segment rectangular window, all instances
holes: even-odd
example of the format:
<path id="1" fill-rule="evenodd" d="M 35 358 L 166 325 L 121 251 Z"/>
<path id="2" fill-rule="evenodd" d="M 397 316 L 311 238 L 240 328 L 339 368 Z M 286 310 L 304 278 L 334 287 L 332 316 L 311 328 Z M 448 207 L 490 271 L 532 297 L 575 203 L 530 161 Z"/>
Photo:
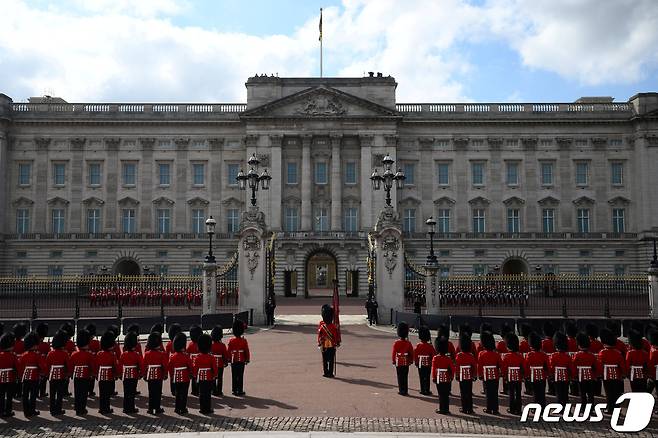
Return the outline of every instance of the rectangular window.
<path id="1" fill-rule="evenodd" d="M 358 231 L 358 212 L 357 208 L 345 208 L 344 227 L 344 231 L 349 232 L 354 232 Z"/>
<path id="2" fill-rule="evenodd" d="M 232 163 L 227 165 L 227 182 L 229 186 L 234 186 L 238 185 L 237 176 L 239 172 L 239 164 L 236 164 Z"/>
<path id="3" fill-rule="evenodd" d="M 625 251 L 623 250 L 615 250 L 614 255 L 615 253 L 615 257 L 624 257 L 625 255 Z"/>
<path id="4" fill-rule="evenodd" d="M 519 184 L 519 162 L 507 162 L 506 183 L 511 186 L 515 186 Z"/>
<path id="5" fill-rule="evenodd" d="M 558 272 L 557 266 L 553 264 L 544 264 L 543 267 L 542 272 L 545 274 L 557 274 Z"/>
<path id="6" fill-rule="evenodd" d="M 29 209 L 22 208 L 17 210 L 16 223 L 16 230 L 18 234 L 25 234 L 29 233 L 30 227 L 30 214 Z"/>
<path id="7" fill-rule="evenodd" d="M 588 181 L 589 165 L 587 162 L 577 162 L 576 165 L 576 184 L 580 186 L 584 186 L 588 185 Z"/>
<path id="8" fill-rule="evenodd" d="M 298 170 L 297 163 L 295 162 L 288 162 L 287 165 L 286 179 L 286 183 L 291 185 L 298 184 Z"/>
<path id="9" fill-rule="evenodd" d="M 475 163 L 471 163 L 472 177 L 472 185 L 484 185 L 485 183 L 484 167 L 484 163 L 477 162 Z"/>
<path id="10" fill-rule="evenodd" d="M 327 166 L 326 162 L 316 162 L 315 165 L 315 183 L 318 184 L 327 184 Z"/>
<path id="11" fill-rule="evenodd" d="M 476 275 L 483 275 L 487 274 L 488 269 L 487 265 L 481 264 L 476 264 L 474 265 L 473 266 L 473 274 Z"/>
<path id="12" fill-rule="evenodd" d="M 520 233 L 520 213 L 519 209 L 507 209 L 507 231 L 510 233 Z"/>
<path id="13" fill-rule="evenodd" d="M 134 186 L 136 183 L 136 163 L 123 163 L 122 177 L 123 185 L 130 186 Z"/>
<path id="14" fill-rule="evenodd" d="M 162 251 L 157 251 L 156 255 L 157 255 L 158 258 L 167 258 L 168 256 L 168 251 L 164 250 L 160 250 Z"/>
<path id="15" fill-rule="evenodd" d="M 446 186 L 450 184 L 449 171 L 450 168 L 449 163 L 438 163 L 437 168 L 438 180 L 438 184 L 441 186 Z"/>
<path id="16" fill-rule="evenodd" d="M 589 213 L 590 213 L 589 209 L 577 209 L 577 213 L 578 233 L 590 233 L 590 219 Z"/>
<path id="17" fill-rule="evenodd" d="M 291 232 L 295 232 L 299 230 L 299 217 L 298 208 L 294 207 L 286 207 L 284 212 L 285 214 L 285 231 Z"/>
<path id="18" fill-rule="evenodd" d="M 31 164 L 29 163 L 20 163 L 19 166 L 18 184 L 22 186 L 25 186 L 30 185 L 31 181 Z"/>
<path id="19" fill-rule="evenodd" d="M 65 226 L 64 209 L 54 209 L 51 211 L 52 225 L 52 232 L 56 234 L 63 234 L 65 231 Z"/>
<path id="20" fill-rule="evenodd" d="M 171 167 L 169 163 L 158 163 L 159 181 L 159 186 L 169 186 L 171 183 Z"/>
<path id="21" fill-rule="evenodd" d="M 542 231 L 545 233 L 555 233 L 555 210 L 551 208 L 542 210 Z"/>
<path id="22" fill-rule="evenodd" d="M 625 209 L 621 208 L 615 208 L 612 212 L 612 220 L 613 232 L 618 233 L 625 233 Z"/>
<path id="23" fill-rule="evenodd" d="M 623 185 L 623 163 L 619 162 L 613 162 L 615 163 L 611 163 L 611 181 L 612 185 L 614 185 L 618 186 Z"/>
<path id="24" fill-rule="evenodd" d="M 17 277 L 27 277 L 28 275 L 28 271 L 26 267 L 18 267 L 15 272 Z"/>
<path id="25" fill-rule="evenodd" d="M 544 253 L 544 257 L 554 257 L 555 255 L 555 251 L 553 250 L 545 250 Z"/>
<path id="26" fill-rule="evenodd" d="M 416 209 L 404 209 L 403 216 L 403 232 L 412 233 L 416 232 Z"/>
<path id="27" fill-rule="evenodd" d="M 239 209 L 227 209 L 227 228 L 228 233 L 237 233 L 239 230 Z"/>
<path id="28" fill-rule="evenodd" d="M 53 164 L 53 184 L 56 185 L 60 186 L 65 185 L 65 168 L 66 170 L 65 164 L 61 163 L 57 163 Z"/>
<path id="29" fill-rule="evenodd" d="M 101 232 L 101 213 L 100 209 L 87 209 L 87 232 L 92 234 L 96 234 Z"/>
<path id="30" fill-rule="evenodd" d="M 357 162 L 351 161 L 345 163 L 345 184 L 357 184 L 357 176 L 356 163 Z"/>
<path id="31" fill-rule="evenodd" d="M 403 170 L 405 177 L 404 184 L 410 186 L 416 185 L 415 184 L 415 164 L 413 163 L 405 163 L 403 166 Z"/>
<path id="32" fill-rule="evenodd" d="M 449 257 L 450 255 L 450 250 L 439 250 L 439 256 L 442 257 Z"/>
<path id="33" fill-rule="evenodd" d="M 593 251 L 585 249 L 587 250 L 580 250 L 579 252 L 579 256 L 582 257 L 590 257 L 592 256 L 592 252 Z"/>
<path id="34" fill-rule="evenodd" d="M 60 258 L 63 256 L 63 252 L 60 250 L 50 251 L 50 258 Z"/>
<path id="35" fill-rule="evenodd" d="M 55 266 L 49 266 L 48 269 L 48 275 L 52 277 L 59 277 L 63 276 L 63 267 L 59 265 Z"/>
<path id="36" fill-rule="evenodd" d="M 136 209 L 122 209 L 122 232 L 126 234 L 132 234 L 136 233 Z"/>
<path id="37" fill-rule="evenodd" d="M 329 225 L 328 213 L 326 208 L 319 208 L 316 210 L 315 225 L 315 230 L 321 232 L 328 231 Z"/>
<path id="38" fill-rule="evenodd" d="M 474 251 L 474 257 L 480 258 L 486 256 L 486 251 L 483 249 L 477 249 L 475 250 Z"/>
<path id="39" fill-rule="evenodd" d="M 549 186 L 554 184 L 553 173 L 553 163 L 549 163 L 543 162 L 545 163 L 541 163 L 541 184 L 545 186 Z"/>
<path id="40" fill-rule="evenodd" d="M 193 265 L 192 267 L 191 265 L 189 271 L 191 276 L 201 276 L 202 274 L 202 266 L 198 265 Z"/>
<path id="41" fill-rule="evenodd" d="M 171 232 L 171 209 L 157 209 L 157 229 L 159 234 L 167 234 Z"/>
<path id="42" fill-rule="evenodd" d="M 90 163 L 88 166 L 88 181 L 90 186 L 101 186 L 101 163 Z"/>
<path id="43" fill-rule="evenodd" d="M 473 233 L 484 233 L 486 228 L 485 227 L 485 209 L 473 209 Z"/>
<path id="44" fill-rule="evenodd" d="M 449 277 L 450 275 L 450 266 L 448 265 L 440 265 L 439 268 L 439 273 L 440 277 L 445 278 Z"/>
<path id="45" fill-rule="evenodd" d="M 591 265 L 579 265 L 578 272 L 580 276 L 588 276 L 592 275 L 592 270 Z"/>
<path id="46" fill-rule="evenodd" d="M 203 186 L 205 183 L 205 165 L 201 163 L 196 163 L 192 165 L 193 181 L 193 185 L 198 186 Z"/>
<path id="47" fill-rule="evenodd" d="M 95 250 L 89 250 L 85 252 L 85 256 L 86 258 L 90 258 L 97 257 L 98 256 L 98 252 Z"/>
<path id="48" fill-rule="evenodd" d="M 622 276 L 626 275 L 626 266 L 624 265 L 614 265 L 614 275 L 617 276 Z"/>
<path id="49" fill-rule="evenodd" d="M 450 233 L 450 209 L 439 209 L 438 213 L 437 230 L 438 233 Z"/>
<path id="50" fill-rule="evenodd" d="M 202 209 L 192 209 L 192 232 L 195 234 L 203 234 L 205 231 L 205 211 Z"/>
<path id="51" fill-rule="evenodd" d="M 168 275 L 168 266 L 166 265 L 159 265 L 158 268 L 158 273 L 160 276 L 164 276 Z"/>

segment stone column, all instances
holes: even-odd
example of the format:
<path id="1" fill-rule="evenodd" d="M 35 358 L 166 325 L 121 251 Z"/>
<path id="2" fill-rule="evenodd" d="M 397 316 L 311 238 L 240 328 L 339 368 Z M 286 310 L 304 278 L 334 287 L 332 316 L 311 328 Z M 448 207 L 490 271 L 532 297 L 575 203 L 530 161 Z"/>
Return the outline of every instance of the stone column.
<path id="1" fill-rule="evenodd" d="M 84 226 L 84 222 L 83 218 L 86 213 L 82 207 L 82 196 L 84 188 L 83 177 L 83 162 L 84 146 L 86 142 L 84 138 L 78 138 L 71 141 L 71 153 L 72 158 L 70 162 L 70 195 L 71 207 L 69 232 L 83 232 L 87 231 Z"/>
<path id="2" fill-rule="evenodd" d="M 210 156 L 209 164 L 210 174 L 210 187 L 209 191 L 210 201 L 207 214 L 208 216 L 213 215 L 219 218 L 220 214 L 219 206 L 222 198 L 222 178 L 223 174 L 222 163 L 222 149 L 224 145 L 225 138 L 209 138 Z"/>
<path id="3" fill-rule="evenodd" d="M 37 233 L 46 233 L 50 232 L 50 214 L 47 202 L 48 173 L 49 160 L 48 155 L 48 151 L 51 140 L 50 138 L 36 138 L 35 143 L 37 150 L 37 154 L 32 171 L 32 184 L 36 189 L 34 208 L 34 226 L 33 231 Z"/>
<path id="4" fill-rule="evenodd" d="M 104 229 L 108 232 L 116 232 L 121 230 L 120 218 L 121 214 L 120 207 L 117 206 L 120 175 L 121 171 L 118 156 L 118 142 L 114 142 L 108 143 L 106 140 L 105 146 L 107 160 L 103 165 L 103 172 L 106 172 L 106 189 L 105 191 L 107 208 L 104 220 Z M 150 222 L 147 229 L 137 227 L 137 231 L 147 231 L 152 229 L 154 223 Z M 115 205 L 118 211 L 114 214 L 110 214 L 110 208 Z M 140 212 L 140 218 L 144 213 L 144 206 Z M 151 211 L 149 208 L 148 213 L 150 218 Z M 152 205 L 149 200 L 148 206 Z"/>
<path id="5" fill-rule="evenodd" d="M 401 311 L 404 307 L 404 250 L 400 220 L 397 212 L 394 208 L 387 206 L 381 212 L 374 229 L 375 242 L 377 299 L 380 311 L 380 321 L 385 324 L 391 324 L 391 311 Z"/>
<path id="6" fill-rule="evenodd" d="M 140 196 L 139 225 L 138 229 L 143 231 L 154 230 L 153 207 L 153 188 L 155 184 L 154 171 L 153 151 L 155 143 L 155 138 L 140 138 L 139 142 L 141 146 L 142 154 L 142 162 L 140 168 L 141 172 L 138 173 L 141 184 Z M 120 224 L 116 230 L 121 230 Z M 178 184 L 178 181 L 174 181 L 174 184 Z"/>
<path id="7" fill-rule="evenodd" d="M 342 228 L 342 189 L 341 166 L 341 157 L 340 150 L 342 135 L 332 135 L 331 138 L 332 151 L 331 166 L 331 231 L 340 231 Z"/>
<path id="8" fill-rule="evenodd" d="M 203 298 L 202 315 L 211 314 L 215 313 L 216 309 L 217 289 L 217 284 L 215 274 L 217 267 L 216 262 L 209 262 L 207 261 L 203 263 L 202 282 L 202 294 Z"/>
<path id="9" fill-rule="evenodd" d="M 265 237 L 266 228 L 264 214 L 255 207 L 249 207 L 248 211 L 244 212 L 241 219 L 238 252 L 239 308 L 239 312 L 253 311 L 253 325 L 262 325 L 265 321 L 264 305 L 265 301 L 266 246 Z"/>
<path id="10" fill-rule="evenodd" d="M 373 193 L 372 186 L 370 179 L 373 170 L 372 155 L 372 146 L 374 137 L 371 135 L 360 135 L 359 138 L 361 149 L 360 189 L 361 193 L 361 204 L 360 208 L 361 230 L 366 230 L 372 228 L 372 197 Z"/>
<path id="11" fill-rule="evenodd" d="M 312 231 L 312 211 L 311 198 L 313 182 L 312 177 L 310 151 L 312 136 L 308 135 L 304 135 L 302 138 L 302 168 L 301 191 L 301 195 L 302 199 L 301 204 L 301 231 Z"/>
<path id="12" fill-rule="evenodd" d="M 190 166 L 188 150 L 190 138 L 177 138 L 173 140 L 176 146 L 175 179 L 174 183 L 175 191 L 175 202 L 173 210 L 173 225 L 170 230 L 175 233 L 184 233 L 190 231 L 190 227 L 187 226 L 188 222 L 187 207 L 186 199 L 191 187 L 191 178 L 188 180 L 187 176 L 190 171 Z"/>
<path id="13" fill-rule="evenodd" d="M 270 135 L 271 147 L 270 175 L 273 177 L 270 183 L 270 197 L 271 207 L 270 211 L 272 212 L 269 216 L 269 226 L 272 231 L 281 231 L 282 215 L 282 210 L 281 205 L 283 181 L 282 160 L 282 135 Z"/>

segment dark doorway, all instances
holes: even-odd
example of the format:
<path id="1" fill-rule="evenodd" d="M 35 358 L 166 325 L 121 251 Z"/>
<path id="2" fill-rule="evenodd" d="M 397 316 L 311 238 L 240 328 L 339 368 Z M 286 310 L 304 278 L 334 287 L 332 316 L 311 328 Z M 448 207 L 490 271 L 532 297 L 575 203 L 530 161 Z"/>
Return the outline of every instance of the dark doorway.
<path id="1" fill-rule="evenodd" d="M 141 273 L 139 265 L 135 260 L 131 259 L 123 259 L 116 264 L 114 270 L 114 274 L 119 274 L 125 276 L 139 276 Z"/>
<path id="2" fill-rule="evenodd" d="M 326 250 L 320 249 L 313 252 L 307 257 L 305 265 L 305 297 L 328 297 L 333 295 L 333 281 L 337 279 L 337 261 L 335 255 Z"/>
<path id="3" fill-rule="evenodd" d="M 359 282 L 359 270 L 351 270 L 346 272 L 346 294 L 349 296 L 354 296 L 354 297 L 358 296 Z"/>
<path id="4" fill-rule="evenodd" d="M 502 274 L 513 275 L 528 274 L 528 266 L 524 259 L 518 258 L 510 258 L 503 263 L 502 268 Z"/>
<path id="5" fill-rule="evenodd" d="M 284 296 L 288 297 L 297 296 L 297 271 L 284 271 Z"/>

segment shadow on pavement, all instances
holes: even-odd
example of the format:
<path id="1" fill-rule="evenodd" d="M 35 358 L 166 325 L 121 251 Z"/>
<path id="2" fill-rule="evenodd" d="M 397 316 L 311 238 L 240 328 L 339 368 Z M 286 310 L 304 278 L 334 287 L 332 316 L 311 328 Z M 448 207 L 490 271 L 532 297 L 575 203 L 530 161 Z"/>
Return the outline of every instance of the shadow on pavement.
<path id="1" fill-rule="evenodd" d="M 375 381 L 366 379 L 343 378 L 337 376 L 333 379 L 340 381 L 351 384 L 359 385 L 364 386 L 369 386 L 374 388 L 383 389 L 397 388 L 398 386 L 385 383 Z"/>

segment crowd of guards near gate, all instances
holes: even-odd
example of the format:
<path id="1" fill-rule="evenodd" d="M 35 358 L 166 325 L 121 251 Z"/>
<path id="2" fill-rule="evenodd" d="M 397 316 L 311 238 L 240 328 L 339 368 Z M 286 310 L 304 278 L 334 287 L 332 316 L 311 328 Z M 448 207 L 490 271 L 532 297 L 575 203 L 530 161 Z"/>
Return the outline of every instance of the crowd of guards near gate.
<path id="1" fill-rule="evenodd" d="M 245 368 L 251 357 L 248 343 L 244 337 L 245 324 L 237 319 L 232 326 L 233 336 L 226 345 L 222 340 L 223 332 L 222 326 L 216 326 L 209 335 L 197 326 L 191 326 L 189 340 L 176 323 L 169 327 L 169 341 L 165 347 L 162 338 L 163 325 L 157 324 L 152 327 L 143 350 L 138 338 L 139 326 L 130 326 L 120 347 L 118 326 L 111 326 L 98 340 L 95 326 L 90 324 L 74 333 L 74 327 L 67 323 L 61 326 L 48 342 L 49 326 L 42 322 L 30 333 L 24 323 L 17 324 L 0 336 L 0 417 L 14 417 L 13 400 L 20 400 L 25 418 L 37 416 L 37 399 L 47 399 L 49 385 L 49 408 L 52 416 L 64 415 L 64 400 L 73 398 L 72 406 L 78 416 L 88 415 L 87 402 L 89 397 L 96 397 L 95 386 L 98 392 L 99 414 L 113 414 L 112 401 L 117 396 L 116 381 L 123 380 L 123 413 L 134 414 L 139 411 L 135 406 L 138 380 L 145 379 L 148 390 L 148 413 L 156 416 L 165 412 L 162 406 L 163 382 L 171 380 L 170 390 L 175 399 L 175 412 L 181 415 L 187 414 L 187 400 L 192 386 L 191 394 L 199 398 L 200 414 L 213 414 L 213 399 L 223 396 L 224 367 L 231 366 L 232 391 L 235 396 L 245 396 L 243 380 Z M 5 331 L 0 323 L 0 334 Z"/>
<path id="2" fill-rule="evenodd" d="M 486 402 L 485 413 L 499 415 L 500 396 L 506 398 L 507 412 L 514 415 L 522 415 L 522 393 L 526 394 L 526 401 L 539 404 L 543 407 L 547 404 L 547 395 L 554 397 L 554 402 L 564 405 L 570 402 L 592 403 L 595 397 L 605 396 L 607 408 L 606 413 L 611 414 L 617 399 L 624 393 L 624 380 L 628 378 L 632 392 L 658 392 L 658 325 L 651 323 L 644 327 L 640 324 L 633 325 L 628 336 L 628 343 L 621 341 L 621 325 L 615 321 L 609 321 L 602 330 L 590 322 L 581 333 L 574 322 L 567 322 L 560 331 L 550 322 L 546 322 L 539 333 L 527 325 L 521 325 L 518 336 L 510 326 L 503 325 L 498 333 L 502 339 L 496 342 L 492 327 L 486 323 L 480 326 L 480 342 L 473 341 L 471 328 L 467 325 L 460 327 L 457 347 L 449 340 L 449 328 L 441 325 L 433 344 L 429 328 L 421 326 L 418 331 L 419 343 L 414 347 L 408 339 L 409 326 L 402 321 L 397 328 L 398 339 L 393 344 L 391 360 L 396 370 L 399 395 L 408 395 L 409 368 L 416 366 L 422 395 L 432 395 L 431 388 L 433 381 L 438 397 L 437 413 L 449 414 L 452 382 L 457 380 L 461 405 L 460 412 L 472 415 L 474 383 L 480 379 Z"/>
<path id="3" fill-rule="evenodd" d="M 94 286 L 89 288 L 88 293 L 89 305 L 93 307 L 104 307 L 120 305 L 125 306 L 158 306 L 162 305 L 169 306 L 200 306 L 202 302 L 202 288 L 198 286 L 170 286 L 163 287 L 150 285 L 144 286 L 135 285 L 131 286 L 108 286 Z M 218 306 L 237 305 L 238 301 L 238 288 L 227 288 L 219 287 L 217 291 L 217 302 Z"/>

